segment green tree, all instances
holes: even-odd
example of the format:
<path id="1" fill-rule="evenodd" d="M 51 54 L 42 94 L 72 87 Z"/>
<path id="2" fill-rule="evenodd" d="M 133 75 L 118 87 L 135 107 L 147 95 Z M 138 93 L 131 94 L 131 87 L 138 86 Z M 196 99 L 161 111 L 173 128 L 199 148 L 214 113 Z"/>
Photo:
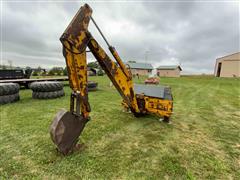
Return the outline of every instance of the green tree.
<path id="1" fill-rule="evenodd" d="M 53 67 L 49 72 L 48 74 L 51 75 L 62 75 L 64 70 L 63 69 L 62 67 Z"/>
<path id="2" fill-rule="evenodd" d="M 63 76 L 63 71 L 57 71 L 57 75 L 61 76 L 62 74 Z"/>
<path id="3" fill-rule="evenodd" d="M 47 74 L 46 70 L 45 72 L 44 70 L 41 74 L 42 76 L 46 76 Z"/>
<path id="4" fill-rule="evenodd" d="M 33 71 L 32 76 L 38 76 L 38 72 L 37 71 Z"/>
<path id="5" fill-rule="evenodd" d="M 100 67 L 97 61 L 93 62 L 89 62 L 87 65 L 88 67 L 93 68 L 99 68 Z"/>
<path id="6" fill-rule="evenodd" d="M 54 71 L 51 69 L 48 73 L 48 75 L 52 76 L 55 75 Z"/>
<path id="7" fill-rule="evenodd" d="M 96 69 L 102 70 L 102 69 L 98 62 L 96 61 L 92 62 L 90 62 L 87 64 L 87 68 L 88 67 Z"/>
<path id="8" fill-rule="evenodd" d="M 67 67 L 65 67 L 63 71 L 63 75 L 66 76 L 68 75 Z"/>
<path id="9" fill-rule="evenodd" d="M 1 65 L 0 63 L 0 69 L 8 69 L 8 66 L 3 64 Z"/>
<path id="10" fill-rule="evenodd" d="M 103 76 L 104 74 L 103 70 L 101 69 L 99 69 L 99 71 L 97 73 L 98 76 Z"/>

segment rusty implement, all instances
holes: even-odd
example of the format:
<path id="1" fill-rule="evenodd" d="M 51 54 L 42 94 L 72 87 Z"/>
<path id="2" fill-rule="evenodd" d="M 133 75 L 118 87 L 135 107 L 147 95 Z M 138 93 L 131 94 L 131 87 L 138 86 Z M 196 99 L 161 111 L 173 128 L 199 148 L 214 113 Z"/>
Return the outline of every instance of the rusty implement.
<path id="1" fill-rule="evenodd" d="M 62 110 L 60 110 L 56 115 L 50 128 L 50 132 L 51 138 L 54 143 L 57 147 L 59 151 L 65 155 L 66 155 L 71 152 L 71 151 L 76 144 L 78 140 L 78 138 L 83 130 L 87 122 L 86 118 L 85 120 L 82 116 L 77 116 L 68 111 Z"/>
<path id="2" fill-rule="evenodd" d="M 50 127 L 50 132 L 51 138 L 53 142 L 57 147 L 57 148 L 62 154 L 66 155 L 72 152 L 72 150 L 78 141 L 78 138 L 83 130 L 85 126 L 85 125 L 89 120 L 89 118 L 84 118 L 80 113 L 79 100 L 80 102 L 80 94 L 78 93 L 72 93 L 71 98 L 70 111 L 60 110 L 56 115 L 54 118 Z M 74 109 L 74 108 L 75 98 L 76 100 L 76 109 Z"/>
<path id="3" fill-rule="evenodd" d="M 72 90 L 70 105 L 70 111 L 66 111 L 62 110 L 58 112 L 51 125 L 50 132 L 52 140 L 57 147 L 59 151 L 65 155 L 72 152 L 86 124 L 89 120 L 91 110 L 88 98 L 88 93 L 89 89 L 87 83 L 87 62 L 86 47 L 91 52 L 101 67 L 112 82 L 116 89 L 122 97 L 123 101 L 122 103 L 124 107 L 132 112 L 134 116 L 139 117 L 148 114 L 154 114 L 163 117 L 167 123 L 168 122 L 173 110 L 173 101 L 171 93 L 171 89 L 167 87 L 163 87 L 136 85 L 133 84 L 132 73 L 123 62 L 115 48 L 109 44 L 109 43 L 92 16 L 92 8 L 85 3 L 76 14 L 60 38 L 60 40 L 63 46 L 63 55 L 65 59 L 68 73 L 70 87 Z M 94 24 L 106 43 L 111 54 L 115 60 L 115 61 L 108 55 L 88 30 L 90 20 Z"/>

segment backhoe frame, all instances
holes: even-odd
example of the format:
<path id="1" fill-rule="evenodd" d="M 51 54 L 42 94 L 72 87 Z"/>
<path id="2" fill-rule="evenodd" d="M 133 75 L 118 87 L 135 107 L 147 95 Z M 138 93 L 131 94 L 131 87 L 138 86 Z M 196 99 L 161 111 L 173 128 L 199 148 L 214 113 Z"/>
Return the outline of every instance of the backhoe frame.
<path id="1" fill-rule="evenodd" d="M 100 65 L 114 85 L 123 99 L 123 104 L 125 108 L 130 109 L 133 114 L 137 117 L 145 114 L 152 113 L 163 117 L 168 120 L 172 112 L 173 102 L 171 93 L 169 87 L 163 87 L 164 96 L 155 97 L 153 96 L 144 94 L 144 91 L 135 92 L 131 74 L 122 61 L 114 47 L 110 46 L 103 34 L 92 17 L 92 9 L 86 4 L 81 7 L 59 40 L 63 43 L 63 56 L 65 57 L 68 73 L 70 86 L 73 91 L 71 97 L 70 112 L 62 112 L 58 113 L 53 122 L 51 128 L 50 133 L 53 141 L 57 146 L 60 152 L 67 154 L 72 150 L 86 123 L 90 119 L 89 114 L 91 110 L 88 99 L 87 80 L 87 71 L 86 48 L 88 47 Z M 115 63 L 105 52 L 88 30 L 88 26 L 91 19 L 101 34 L 108 45 L 110 51 L 116 61 Z M 71 127 L 74 122 L 76 125 L 75 129 L 66 129 L 67 125 Z M 76 101 L 76 109 L 73 107 Z M 81 125 L 77 125 L 79 121 Z M 72 135 L 71 131 L 75 132 Z M 166 97 L 165 93 L 168 93 Z"/>

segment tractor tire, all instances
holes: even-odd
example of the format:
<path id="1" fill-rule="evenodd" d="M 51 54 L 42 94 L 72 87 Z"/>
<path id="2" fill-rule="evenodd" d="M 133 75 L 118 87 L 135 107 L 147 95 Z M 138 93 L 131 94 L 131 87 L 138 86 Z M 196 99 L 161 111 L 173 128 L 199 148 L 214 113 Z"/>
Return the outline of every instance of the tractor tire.
<path id="1" fill-rule="evenodd" d="M 14 102 L 19 100 L 20 99 L 19 94 L 20 93 L 17 93 L 13 94 L 0 96 L 0 105 Z"/>
<path id="2" fill-rule="evenodd" d="M 32 89 L 33 92 L 51 92 L 58 91 L 63 89 L 63 84 L 61 82 L 53 81 L 47 81 L 43 82 L 34 82 L 29 85 L 29 88 Z"/>
<path id="3" fill-rule="evenodd" d="M 20 88 L 19 84 L 15 83 L 0 83 L 0 96 L 10 95 L 18 93 Z"/>
<path id="4" fill-rule="evenodd" d="M 97 89 L 98 83 L 93 81 L 88 81 L 88 91 L 96 91 Z"/>
<path id="5" fill-rule="evenodd" d="M 33 99 L 52 99 L 64 96 L 65 94 L 63 89 L 61 90 L 49 92 L 39 92 L 33 91 L 32 96 Z"/>

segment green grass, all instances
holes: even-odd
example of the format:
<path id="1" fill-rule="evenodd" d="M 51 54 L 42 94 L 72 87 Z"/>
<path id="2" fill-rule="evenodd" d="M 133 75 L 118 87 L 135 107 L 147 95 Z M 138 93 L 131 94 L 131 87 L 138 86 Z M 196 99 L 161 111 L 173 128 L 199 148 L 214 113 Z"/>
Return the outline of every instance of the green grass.
<path id="1" fill-rule="evenodd" d="M 16 103 L 0 106 L 0 179 L 19 178 L 29 179 L 33 178 L 40 179 L 115 179 L 240 179 L 240 98 L 240 80 L 197 76 L 193 77 L 169 78 L 161 78 L 161 84 L 171 86 L 174 98 L 174 113 L 172 117 L 172 124 L 166 124 L 158 121 L 158 117 L 149 115 L 145 117 L 136 118 L 131 114 L 122 112 L 121 97 L 113 87 L 109 87 L 109 80 L 105 77 L 90 77 L 99 83 L 99 90 L 95 92 L 90 92 L 89 97 L 92 110 L 91 115 L 92 120 L 87 125 L 81 137 L 81 142 L 85 143 L 86 147 L 82 152 L 77 152 L 65 157 L 58 153 L 50 139 L 49 132 L 49 126 L 56 112 L 62 108 L 69 109 L 70 88 L 65 86 L 66 97 L 52 100 L 32 100 L 30 90 L 21 90 L 21 100 Z M 134 82 L 143 83 L 143 78 Z"/>

